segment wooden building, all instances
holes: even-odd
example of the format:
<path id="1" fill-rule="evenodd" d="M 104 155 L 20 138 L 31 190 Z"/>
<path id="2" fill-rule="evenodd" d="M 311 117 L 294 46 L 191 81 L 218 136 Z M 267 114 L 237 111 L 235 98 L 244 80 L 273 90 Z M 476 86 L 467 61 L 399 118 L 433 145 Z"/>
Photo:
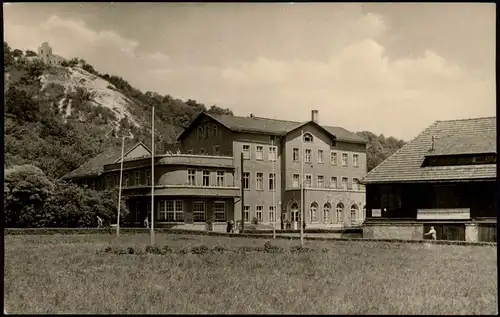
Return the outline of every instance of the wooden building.
<path id="1" fill-rule="evenodd" d="M 496 205 L 498 188 L 496 180 L 496 117 L 460 120 L 437 121 L 415 138 L 367 174 L 361 181 L 366 187 L 366 219 L 363 229 L 363 236 L 369 238 L 428 239 L 424 235 L 432 225 L 437 232 L 437 239 L 450 240 L 485 241 L 496 241 L 497 209 Z"/>

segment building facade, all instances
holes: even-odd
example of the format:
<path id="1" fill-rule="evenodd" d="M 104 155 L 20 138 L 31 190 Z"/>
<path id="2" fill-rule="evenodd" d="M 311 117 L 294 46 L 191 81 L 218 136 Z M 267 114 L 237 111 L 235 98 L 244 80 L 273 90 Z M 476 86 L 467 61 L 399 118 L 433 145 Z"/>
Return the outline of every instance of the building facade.
<path id="1" fill-rule="evenodd" d="M 262 225 L 272 225 L 275 220 L 278 228 L 287 223 L 296 228 L 300 218 L 300 207 L 304 206 L 304 221 L 307 227 L 330 228 L 340 228 L 360 225 L 365 219 L 365 190 L 359 181 L 366 172 L 366 140 L 340 127 L 328 127 L 319 125 L 317 111 L 313 111 L 310 120 L 303 123 L 254 117 L 241 117 L 203 113 L 198 116 L 179 137 L 177 143 L 171 145 L 167 154 L 155 156 L 155 212 L 158 226 L 181 225 L 185 227 L 205 228 L 206 222 L 213 223 L 216 229 L 225 230 L 224 223 L 229 220 L 251 222 L 255 219 Z M 131 213 L 129 221 L 135 225 L 140 225 L 151 208 L 151 188 L 150 184 L 151 156 L 147 148 L 141 144 L 125 156 L 123 171 L 123 195 L 127 196 Z M 102 186 L 115 186 L 119 178 L 120 154 L 115 161 L 104 165 L 96 177 Z M 64 179 L 75 180 L 78 173 L 69 173 Z M 302 204 L 300 188 L 303 181 L 304 199 Z"/>
<path id="2" fill-rule="evenodd" d="M 496 241 L 496 201 L 498 189 L 496 179 L 496 118 L 479 118 L 464 120 L 438 121 L 366 175 L 361 181 L 366 185 L 367 205 L 367 218 L 363 230 L 364 237 L 377 238 L 423 239 L 431 237 L 424 235 L 432 225 L 437 233 L 437 239 L 448 240 L 485 241 Z"/>

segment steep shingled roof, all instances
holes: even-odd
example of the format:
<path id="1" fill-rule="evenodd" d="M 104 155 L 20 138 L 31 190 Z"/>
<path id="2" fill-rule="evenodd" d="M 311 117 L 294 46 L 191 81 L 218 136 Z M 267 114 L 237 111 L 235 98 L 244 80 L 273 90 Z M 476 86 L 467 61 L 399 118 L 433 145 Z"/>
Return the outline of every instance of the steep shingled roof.
<path id="1" fill-rule="evenodd" d="M 308 122 L 300 122 L 274 119 L 257 117 L 243 117 L 227 115 L 216 115 L 207 113 L 203 113 L 226 127 L 230 130 L 236 132 L 240 132 L 263 133 L 275 135 L 284 135 L 298 126 L 299 126 Z M 336 136 L 337 140 L 366 144 L 368 142 L 365 139 L 341 127 L 335 127 L 320 125 L 327 131 Z M 196 121 L 196 118 L 185 131 L 179 136 L 178 140 L 180 140 Z"/>
<path id="2" fill-rule="evenodd" d="M 447 166 L 436 166 L 420 167 L 426 156 L 443 155 L 496 153 L 496 117 L 481 118 L 466 119 L 443 121 L 437 121 L 426 129 L 413 140 L 408 143 L 368 173 L 361 181 L 366 184 L 375 183 L 401 182 L 443 180 L 476 179 L 486 179 L 496 178 L 496 164 Z M 432 144 L 432 137 L 435 137 L 434 151 L 430 151 Z"/>
<path id="3" fill-rule="evenodd" d="M 114 163 L 121 158 L 121 146 L 110 148 L 102 153 L 91 159 L 76 169 L 65 175 L 60 179 L 69 179 L 81 177 L 86 176 L 98 175 L 103 172 L 104 165 L 110 164 Z M 124 153 L 125 155 L 134 148 L 138 145 L 143 143 L 138 143 L 137 141 L 127 140 L 126 139 Z"/>

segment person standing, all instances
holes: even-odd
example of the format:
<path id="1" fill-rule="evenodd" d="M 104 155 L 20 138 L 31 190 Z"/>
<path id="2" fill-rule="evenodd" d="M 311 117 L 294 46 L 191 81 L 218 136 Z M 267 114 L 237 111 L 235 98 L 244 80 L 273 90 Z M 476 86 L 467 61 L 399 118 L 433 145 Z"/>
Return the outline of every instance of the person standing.
<path id="1" fill-rule="evenodd" d="M 436 240 L 436 231 L 433 226 L 431 226 L 429 232 L 424 234 L 426 236 L 430 235 L 433 240 Z"/>
<path id="2" fill-rule="evenodd" d="M 146 217 L 144 221 L 144 225 L 148 230 L 149 228 L 149 224 L 148 217 Z"/>
<path id="3" fill-rule="evenodd" d="M 97 216 L 98 226 L 98 228 L 100 228 L 104 227 L 103 223 L 103 219 L 101 217 Z"/>

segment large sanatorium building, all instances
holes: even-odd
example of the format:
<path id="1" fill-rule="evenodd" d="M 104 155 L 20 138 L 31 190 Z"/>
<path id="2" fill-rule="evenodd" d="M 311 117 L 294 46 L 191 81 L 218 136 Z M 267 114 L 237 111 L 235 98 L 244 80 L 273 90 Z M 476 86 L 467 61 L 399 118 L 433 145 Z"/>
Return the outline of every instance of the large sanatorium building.
<path id="1" fill-rule="evenodd" d="M 275 216 L 278 229 L 285 222 L 291 222 L 296 228 L 300 215 L 301 197 L 300 190 L 302 181 L 304 186 L 304 220 L 308 228 L 342 228 L 361 225 L 365 218 L 365 188 L 358 182 L 366 173 L 366 140 L 340 127 L 324 126 L 319 123 L 317 110 L 313 110 L 309 121 L 297 122 L 256 117 L 252 115 L 247 117 L 202 113 L 194 119 L 171 147 L 169 153 L 155 154 L 154 162 L 155 227 L 178 225 L 187 228 L 204 228 L 208 220 L 214 223 L 214 230 L 224 230 L 226 220 L 239 221 L 243 217 L 245 222 L 251 222 L 255 217 L 262 224 L 272 224 Z M 125 221 L 130 225 L 139 226 L 151 211 L 151 151 L 143 144 L 128 144 L 124 157 L 123 170 L 123 194 L 127 199 L 131 213 Z M 98 189 L 119 185 L 121 149 L 110 149 L 62 178 Z M 243 169 L 240 161 L 243 154 Z M 244 195 L 244 206 L 240 203 Z"/>

